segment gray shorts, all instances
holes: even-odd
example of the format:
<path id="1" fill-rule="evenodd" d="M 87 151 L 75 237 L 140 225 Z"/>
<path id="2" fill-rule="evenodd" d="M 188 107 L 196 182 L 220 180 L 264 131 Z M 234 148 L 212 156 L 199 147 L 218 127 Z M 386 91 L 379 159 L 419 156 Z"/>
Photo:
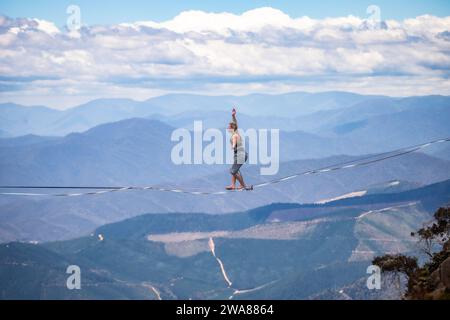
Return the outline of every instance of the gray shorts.
<path id="1" fill-rule="evenodd" d="M 235 154 L 234 157 L 234 162 L 231 168 L 230 167 L 230 172 L 233 176 L 237 174 L 238 173 L 240 169 L 243 164 L 244 163 L 238 163 L 237 154 Z M 248 154 L 249 153 L 245 152 L 245 159 L 244 164 L 248 159 Z"/>

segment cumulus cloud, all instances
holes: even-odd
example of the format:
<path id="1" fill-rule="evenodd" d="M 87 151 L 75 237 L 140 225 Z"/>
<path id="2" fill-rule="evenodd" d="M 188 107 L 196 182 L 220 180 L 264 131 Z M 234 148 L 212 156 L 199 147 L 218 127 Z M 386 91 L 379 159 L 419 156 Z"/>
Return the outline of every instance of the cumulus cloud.
<path id="1" fill-rule="evenodd" d="M 355 16 L 321 19 L 305 17 L 293 18 L 274 8 L 259 8 L 239 15 L 228 13 L 210 13 L 199 11 L 185 11 L 168 21 L 161 22 L 145 21 L 105 26 L 83 26 L 79 31 L 69 31 L 64 28 L 57 28 L 52 22 L 29 18 L 13 19 L 0 15 L 0 87 L 3 100 L 27 97 L 43 101 L 49 95 L 79 98 L 128 95 L 132 97 L 150 95 L 157 93 L 178 91 L 214 94 L 232 93 L 243 94 L 256 91 L 271 92 L 309 89 L 313 91 L 344 89 L 359 92 L 405 95 L 434 93 L 449 94 L 450 46 L 450 17 L 442 18 L 426 15 L 400 21 L 390 20 L 384 21 L 374 28 L 367 20 Z"/>

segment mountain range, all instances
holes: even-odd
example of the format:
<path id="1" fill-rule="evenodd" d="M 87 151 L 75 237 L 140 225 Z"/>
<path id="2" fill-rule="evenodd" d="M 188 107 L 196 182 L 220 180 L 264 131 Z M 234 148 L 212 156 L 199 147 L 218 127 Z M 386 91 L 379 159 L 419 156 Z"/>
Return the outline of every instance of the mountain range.
<path id="1" fill-rule="evenodd" d="M 368 96 L 342 92 L 333 92 L 313 93 L 297 92 L 278 95 L 255 94 L 246 96 L 210 96 L 179 94 L 173 94 L 152 98 L 145 101 L 136 101 L 128 99 L 99 99 L 62 111 L 41 106 L 27 107 L 11 103 L 0 104 L 0 118 L 1 136 L 19 136 L 29 134 L 49 136 L 61 136 L 74 132 L 82 132 L 100 124 L 134 118 L 151 118 L 163 121 L 175 127 L 192 125 L 193 120 L 203 120 L 206 127 L 224 128 L 228 123 L 230 108 L 237 107 L 242 127 L 263 128 L 280 128 L 291 131 L 299 130 L 317 133 L 344 133 L 354 128 L 364 127 L 364 120 L 373 117 L 414 110 L 418 112 L 428 111 L 430 116 L 435 116 L 439 112 L 442 119 L 449 119 L 448 108 L 450 97 L 444 96 L 433 96 L 398 98 L 382 96 Z"/>
<path id="2" fill-rule="evenodd" d="M 398 299 L 402 288 L 383 278 L 382 290 L 367 290 L 367 268 L 375 255 L 390 253 L 420 253 L 416 242 L 409 234 L 429 221 L 437 207 L 450 204 L 450 146 L 444 142 L 413 153 L 360 167 L 307 175 L 244 192 L 232 192 L 221 195 L 195 195 L 155 191 L 124 191 L 84 196 L 0 196 L 0 299 L 363 299 Z M 450 96 L 431 96 L 399 98 L 338 92 L 311 93 L 297 92 L 281 95 L 213 96 L 174 94 L 138 101 L 127 99 L 100 99 L 62 111 L 41 106 L 27 107 L 9 103 L 0 105 L 0 185 L 107 186 L 151 185 L 197 191 L 222 191 L 229 181 L 228 165 L 175 165 L 171 160 L 172 146 L 171 135 L 177 127 L 192 130 L 194 121 L 202 119 L 204 128 L 217 128 L 224 132 L 232 105 L 238 108 L 239 125 L 243 130 L 253 128 L 280 129 L 280 160 L 278 173 L 272 176 L 261 176 L 261 165 L 247 164 L 241 170 L 248 184 L 258 184 L 310 170 L 353 161 L 396 149 L 450 137 Z M 82 290 L 67 290 L 65 269 L 74 263 L 82 269 Z M 31 193 L 78 192 L 70 189 L 56 190 L 28 189 Z M 23 192 L 11 187 L 3 192 Z"/>
<path id="3" fill-rule="evenodd" d="M 275 299 L 317 299 L 330 297 L 352 299 L 376 299 L 399 298 L 399 291 L 385 281 L 381 290 L 372 291 L 366 288 L 367 269 L 373 256 L 382 253 L 416 253 L 418 246 L 410 234 L 433 216 L 431 212 L 450 199 L 450 180 L 439 183 L 400 192 L 377 193 L 333 201 L 323 204 L 275 204 L 233 214 L 219 215 L 177 213 L 144 215 L 98 228 L 91 235 L 67 241 L 33 244 L 14 242 L 0 245 L 0 266 L 1 298 L 6 299 Z M 77 265 L 82 269 L 81 290 L 67 290 L 65 269 L 70 265 Z"/>
<path id="4" fill-rule="evenodd" d="M 208 197 L 149 191 L 115 193 L 86 197 L 17 197 L 1 196 L 0 201 L 0 241 L 22 240 L 27 241 L 46 241 L 72 238 L 87 234 L 100 225 L 145 213 L 190 212 L 223 213 L 249 209 L 275 202 L 315 202 L 336 197 L 359 190 L 366 190 L 368 186 L 394 180 L 400 180 L 414 184 L 425 185 L 450 178 L 450 161 L 421 153 L 413 153 L 400 158 L 392 159 L 369 166 L 317 175 L 307 176 L 256 190 L 250 193 Z M 0 139 L 0 185 L 108 186 L 155 185 L 181 187 L 193 190 L 221 191 L 229 182 L 228 165 L 174 165 L 170 159 L 172 144 L 170 137 L 173 127 L 156 120 L 135 118 L 101 125 L 82 133 L 73 133 L 63 137 L 43 137 L 31 135 L 13 138 Z M 245 165 L 242 171 L 248 183 L 254 184 L 308 170 L 354 160 L 368 155 L 361 154 L 353 156 L 344 155 L 346 148 L 332 140 L 308 133 L 283 131 L 280 135 L 281 162 L 278 174 L 274 176 L 260 176 L 259 165 Z M 18 190 L 3 190 L 10 193 Z"/>

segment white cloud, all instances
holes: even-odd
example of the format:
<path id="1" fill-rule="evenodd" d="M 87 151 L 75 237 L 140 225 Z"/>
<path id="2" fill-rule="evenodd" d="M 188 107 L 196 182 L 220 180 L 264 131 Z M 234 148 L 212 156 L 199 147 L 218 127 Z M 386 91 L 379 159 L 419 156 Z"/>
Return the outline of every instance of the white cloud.
<path id="1" fill-rule="evenodd" d="M 37 24 L 36 28 L 39 30 L 44 32 L 48 34 L 55 34 L 60 33 L 60 30 L 51 22 L 49 22 L 44 20 L 36 19 L 35 19 L 33 20 L 37 22 Z"/>
<path id="2" fill-rule="evenodd" d="M 450 43 L 448 35 L 450 30 L 450 17 L 441 18 L 427 15 L 402 21 L 388 20 L 378 29 L 369 28 L 364 19 L 352 16 L 322 19 L 312 19 L 308 17 L 291 18 L 281 11 L 267 7 L 249 11 L 239 15 L 228 13 L 208 13 L 200 11 L 185 11 L 170 20 L 161 23 L 146 21 L 107 26 L 85 26 L 81 30 L 69 32 L 58 28 L 51 22 L 35 19 L 11 19 L 0 16 L 0 87 L 2 91 L 1 100 L 37 96 L 44 103 L 46 94 L 67 95 L 67 101 L 90 96 L 94 98 L 114 94 L 141 95 L 172 91 L 199 92 L 211 94 L 284 91 L 309 89 L 313 91 L 342 89 L 366 93 L 381 93 L 402 92 L 402 95 L 431 93 L 450 94 L 450 88 L 446 86 L 450 68 Z"/>

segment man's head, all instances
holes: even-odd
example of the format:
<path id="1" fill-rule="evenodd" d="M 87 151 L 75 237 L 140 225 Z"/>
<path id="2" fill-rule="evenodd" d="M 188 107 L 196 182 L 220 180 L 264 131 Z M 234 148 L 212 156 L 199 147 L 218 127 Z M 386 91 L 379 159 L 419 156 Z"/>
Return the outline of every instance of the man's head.
<path id="1" fill-rule="evenodd" d="M 232 122 L 230 122 L 227 129 L 231 132 L 233 132 L 233 133 L 237 131 L 238 128 L 236 123 Z"/>

